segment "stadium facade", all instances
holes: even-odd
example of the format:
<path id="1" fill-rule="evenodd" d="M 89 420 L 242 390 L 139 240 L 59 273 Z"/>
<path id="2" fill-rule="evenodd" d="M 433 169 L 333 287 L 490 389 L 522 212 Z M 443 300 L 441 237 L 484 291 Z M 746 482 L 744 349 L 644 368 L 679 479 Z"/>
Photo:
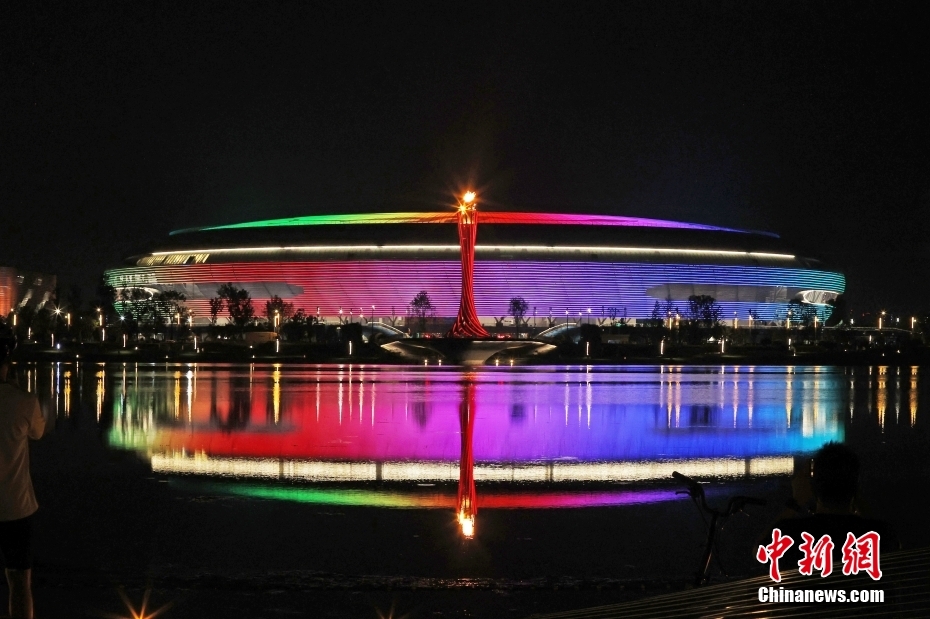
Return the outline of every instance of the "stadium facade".
<path id="1" fill-rule="evenodd" d="M 643 320 L 672 305 L 684 316 L 690 295 L 706 295 L 717 299 L 725 319 L 785 320 L 792 299 L 813 307 L 822 321 L 829 317 L 832 300 L 845 291 L 845 277 L 814 259 L 797 254 L 775 234 L 663 220 L 614 216 L 482 211 L 475 254 L 475 303 L 482 323 L 491 325 L 508 313 L 509 299 L 518 296 L 527 300 L 529 320 L 596 319 L 611 315 Z M 209 317 L 209 302 L 222 284 L 231 283 L 250 292 L 259 314 L 265 302 L 275 295 L 312 315 L 331 320 L 362 314 L 366 320 L 406 316 L 411 300 L 423 289 L 429 294 L 437 318 L 454 319 L 459 305 L 461 269 L 455 213 L 402 213 L 307 216 L 174 231 L 159 250 L 127 258 L 123 266 L 106 271 L 106 280 L 117 289 L 141 288 L 152 293 L 174 291 L 184 294 L 197 324 Z"/>
<path id="2" fill-rule="evenodd" d="M 41 309 L 53 298 L 57 282 L 56 276 L 42 273 L 24 271 L 11 267 L 0 266 L 0 316 L 9 316 L 27 307 L 37 310 Z"/>

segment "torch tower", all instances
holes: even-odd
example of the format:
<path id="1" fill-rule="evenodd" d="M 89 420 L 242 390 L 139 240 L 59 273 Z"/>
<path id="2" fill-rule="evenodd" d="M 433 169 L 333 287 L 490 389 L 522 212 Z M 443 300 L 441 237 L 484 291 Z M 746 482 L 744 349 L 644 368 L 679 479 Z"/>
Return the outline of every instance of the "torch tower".
<path id="1" fill-rule="evenodd" d="M 462 270 L 460 308 L 455 322 L 446 337 L 461 338 L 486 338 L 490 335 L 481 325 L 476 312 L 474 301 L 473 283 L 474 265 L 474 252 L 476 240 L 477 224 L 476 194 L 471 191 L 465 193 L 458 207 L 458 232 L 460 244 Z"/>

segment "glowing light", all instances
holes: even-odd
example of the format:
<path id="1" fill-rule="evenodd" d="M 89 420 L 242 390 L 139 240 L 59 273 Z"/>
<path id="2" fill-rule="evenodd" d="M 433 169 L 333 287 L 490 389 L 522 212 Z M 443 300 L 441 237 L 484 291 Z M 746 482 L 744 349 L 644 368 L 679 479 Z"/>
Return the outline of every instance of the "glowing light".
<path id="1" fill-rule="evenodd" d="M 542 245 L 476 245 L 476 253 L 499 252 L 531 252 L 545 254 L 558 254 L 583 252 L 613 254 L 644 254 L 698 256 L 705 256 L 764 258 L 792 261 L 796 259 L 796 255 L 780 253 L 727 250 L 638 246 L 559 246 L 553 247 Z M 210 253 L 266 253 L 270 254 L 303 252 L 310 253 L 345 252 L 395 253 L 432 252 L 457 252 L 461 248 L 457 245 L 435 245 L 413 244 L 409 245 L 323 245 L 301 246 L 248 246 L 233 248 L 219 248 L 195 250 Z M 151 252 L 153 256 L 185 255 L 194 250 Z M 199 265 L 180 265 L 190 267 Z"/>
<path id="2" fill-rule="evenodd" d="M 557 225 L 582 225 L 687 229 L 763 235 L 779 238 L 775 234 L 691 223 L 636 217 L 547 213 L 501 212 L 487 212 L 484 222 L 490 224 Z M 457 224 L 456 214 L 445 212 L 402 212 L 397 213 L 344 214 L 336 215 L 318 215 L 256 221 L 233 224 L 184 229 L 171 232 L 172 235 L 203 231 L 292 226 L 371 224 Z"/>
<path id="3" fill-rule="evenodd" d="M 470 204 L 474 202 L 476 197 L 476 193 L 472 191 L 467 191 L 463 196 L 462 200 L 464 204 Z"/>
<path id="4" fill-rule="evenodd" d="M 161 453 L 152 455 L 150 461 L 153 472 L 171 474 L 192 474 L 209 476 L 296 480 L 318 482 L 391 481 L 442 482 L 458 481 L 460 477 L 459 462 L 415 462 L 393 461 L 387 462 L 363 461 L 351 462 L 208 456 L 204 454 Z M 474 464 L 473 474 L 476 481 L 505 482 L 530 482 L 649 481 L 668 479 L 673 470 L 689 469 L 689 476 L 732 478 L 744 476 L 748 467 L 753 475 L 789 474 L 793 469 L 793 457 L 754 457 L 750 458 L 704 458 L 669 461 L 630 461 L 579 463 L 557 462 L 552 463 Z"/>
<path id="5" fill-rule="evenodd" d="M 121 615 L 106 615 L 113 619 L 153 619 L 171 607 L 172 603 L 168 603 L 153 611 L 147 612 L 146 608 L 148 604 L 151 590 L 146 588 L 141 604 L 140 609 L 136 610 L 126 594 L 122 589 L 118 589 L 119 594 L 130 613 L 128 617 Z"/>
<path id="6" fill-rule="evenodd" d="M 461 528 L 462 534 L 465 538 L 473 538 L 475 534 L 475 517 L 467 515 L 462 511 L 460 511 L 457 518 Z"/>

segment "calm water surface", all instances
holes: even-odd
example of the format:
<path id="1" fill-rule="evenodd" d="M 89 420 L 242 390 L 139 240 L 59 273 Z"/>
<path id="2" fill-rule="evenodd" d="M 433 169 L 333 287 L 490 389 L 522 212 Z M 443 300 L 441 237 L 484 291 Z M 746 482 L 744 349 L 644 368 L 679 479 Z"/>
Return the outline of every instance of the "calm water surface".
<path id="1" fill-rule="evenodd" d="M 717 546 L 730 576 L 747 576 L 762 570 L 753 553 L 790 492 L 789 480 L 808 455 L 830 440 L 850 443 L 863 459 L 861 504 L 867 514 L 891 521 L 906 547 L 930 544 L 925 512 L 917 508 L 930 490 L 925 367 L 496 367 L 468 369 L 446 367 L 60 363 L 18 366 L 19 380 L 39 396 L 56 432 L 33 446 L 33 475 L 41 504 L 37 556 L 47 575 L 54 565 L 64 582 L 89 567 L 102 573 L 180 579 L 196 589 L 203 578 L 245 579 L 260 591 L 284 577 L 325 587 L 378 588 L 389 578 L 416 579 L 418 588 L 471 587 L 477 578 L 547 587 L 610 587 L 622 582 L 687 580 L 698 564 L 705 533 L 701 518 L 670 477 L 676 470 L 705 482 L 710 502 L 718 504 L 734 494 L 759 495 L 770 502 L 729 520 Z"/>
<path id="2" fill-rule="evenodd" d="M 916 367 L 604 367 L 459 369 L 382 366 L 322 366 L 57 363 L 19 367 L 20 380 L 39 395 L 48 415 L 67 426 L 77 410 L 92 407 L 108 449 L 137 451 L 157 474 L 184 475 L 234 494 L 313 503 L 453 509 L 469 535 L 478 508 L 563 508 L 663 501 L 675 498 L 673 487 L 649 482 L 667 482 L 673 469 L 702 480 L 741 481 L 791 475 L 797 457 L 809 454 L 828 441 L 847 441 L 866 449 L 874 442 L 900 441 L 904 450 L 921 422 L 921 370 Z"/>

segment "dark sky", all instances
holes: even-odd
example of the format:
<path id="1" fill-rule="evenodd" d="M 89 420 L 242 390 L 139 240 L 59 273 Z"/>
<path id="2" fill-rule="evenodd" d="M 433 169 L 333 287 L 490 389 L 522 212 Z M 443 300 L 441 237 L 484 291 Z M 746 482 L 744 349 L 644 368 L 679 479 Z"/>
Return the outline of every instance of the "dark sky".
<path id="1" fill-rule="evenodd" d="M 930 190 L 928 21 L 920 3 L 722 2 L 655 2 L 642 2 L 378 3 L 143 2 L 2 4 L 0 14 L 0 264 L 57 273 L 63 284 L 79 283 L 89 290 L 103 269 L 157 244 L 172 228 L 301 214 L 444 208 L 457 188 L 474 182 L 488 208 L 638 215 L 775 231 L 803 252 L 822 257 L 847 274 L 850 300 L 858 311 L 929 309 Z"/>

